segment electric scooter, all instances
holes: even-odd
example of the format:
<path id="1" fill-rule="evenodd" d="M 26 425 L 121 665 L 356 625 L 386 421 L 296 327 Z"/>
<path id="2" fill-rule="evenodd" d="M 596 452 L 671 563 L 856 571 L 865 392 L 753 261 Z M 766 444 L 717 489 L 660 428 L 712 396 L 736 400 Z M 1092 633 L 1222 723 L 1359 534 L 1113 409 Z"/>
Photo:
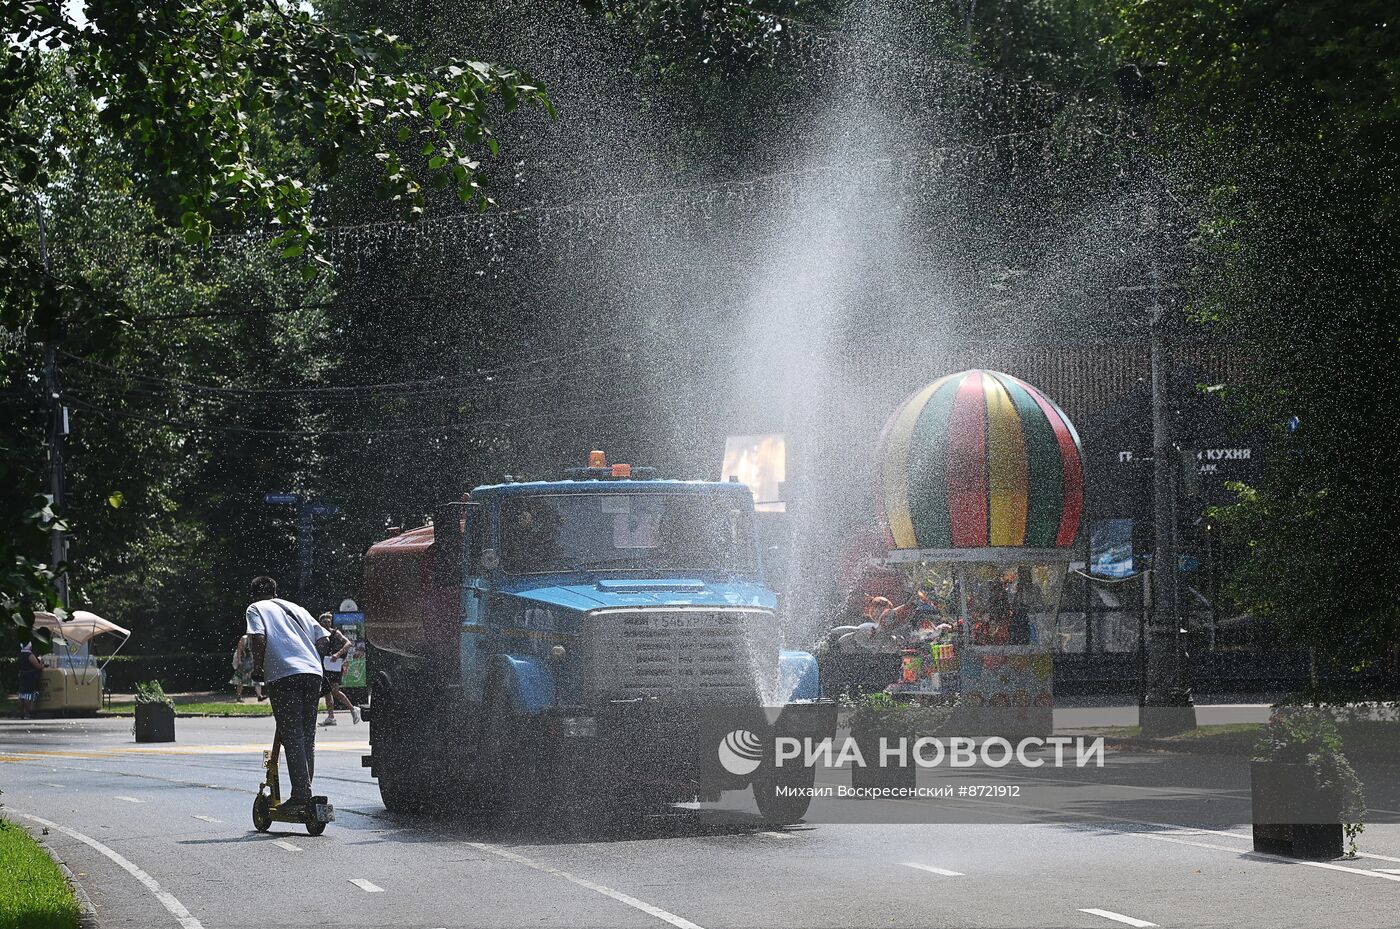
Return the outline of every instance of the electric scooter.
<path id="1" fill-rule="evenodd" d="M 334 808 L 325 796 L 313 796 L 310 801 L 302 810 L 294 812 L 282 812 L 279 775 L 280 739 L 275 736 L 271 750 L 264 751 L 263 756 L 266 773 L 253 804 L 252 817 L 255 828 L 260 832 L 267 832 L 273 822 L 304 824 L 309 835 L 318 836 L 323 833 L 328 823 L 335 819 Z"/>

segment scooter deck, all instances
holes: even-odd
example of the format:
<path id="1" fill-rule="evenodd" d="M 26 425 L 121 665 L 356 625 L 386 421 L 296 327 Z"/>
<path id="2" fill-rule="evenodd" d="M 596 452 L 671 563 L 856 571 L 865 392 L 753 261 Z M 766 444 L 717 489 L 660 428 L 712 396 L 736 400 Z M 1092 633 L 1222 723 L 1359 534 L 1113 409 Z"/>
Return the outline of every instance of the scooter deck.
<path id="1" fill-rule="evenodd" d="M 329 823 L 335 821 L 335 813 L 333 805 L 328 802 L 328 798 L 324 796 L 317 796 L 312 798 L 311 802 L 305 807 L 303 812 L 293 814 L 280 812 L 280 807 L 273 807 L 269 812 L 269 818 L 275 822 L 302 824 L 309 822 Z"/>

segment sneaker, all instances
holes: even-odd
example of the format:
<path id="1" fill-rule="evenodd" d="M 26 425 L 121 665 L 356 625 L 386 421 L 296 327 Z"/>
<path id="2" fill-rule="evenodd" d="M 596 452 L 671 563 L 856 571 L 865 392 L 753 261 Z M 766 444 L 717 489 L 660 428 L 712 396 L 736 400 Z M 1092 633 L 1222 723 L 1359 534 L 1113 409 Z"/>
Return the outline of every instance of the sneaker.
<path id="1" fill-rule="evenodd" d="M 336 718 L 332 717 L 328 717 L 319 725 L 324 726 L 333 726 L 337 724 Z"/>
<path id="2" fill-rule="evenodd" d="M 361 721 L 361 716 L 359 708 L 352 706 L 350 712 L 354 724 L 359 724 Z"/>
<path id="3" fill-rule="evenodd" d="M 264 702 L 268 698 L 264 695 L 260 693 L 257 697 L 257 702 Z"/>

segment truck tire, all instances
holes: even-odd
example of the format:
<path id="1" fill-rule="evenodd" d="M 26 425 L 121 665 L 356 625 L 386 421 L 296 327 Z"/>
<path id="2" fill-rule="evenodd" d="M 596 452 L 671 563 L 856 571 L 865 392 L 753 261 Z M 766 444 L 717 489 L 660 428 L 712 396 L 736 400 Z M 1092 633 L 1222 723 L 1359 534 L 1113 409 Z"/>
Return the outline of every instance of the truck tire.
<path id="1" fill-rule="evenodd" d="M 393 814 L 421 812 L 421 795 L 412 773 L 417 761 L 417 753 L 412 752 L 396 732 L 399 722 L 388 706 L 375 703 L 375 715 L 370 724 L 370 732 L 374 761 L 374 771 L 385 808 Z"/>
<path id="2" fill-rule="evenodd" d="M 755 801 L 760 813 L 766 824 L 774 826 L 784 826 L 799 822 L 807 813 L 812 798 L 805 793 L 815 784 L 815 768 L 804 765 L 789 772 L 761 771 L 752 784 Z M 797 793 L 781 793 L 780 788 L 796 789 Z"/>
<path id="3" fill-rule="evenodd" d="M 520 728 L 503 681 L 494 675 L 488 682 L 485 693 L 484 712 L 478 743 L 476 792 L 484 811 L 497 814 L 520 810 L 534 799 L 526 785 L 531 779 L 524 767 L 528 757 L 523 747 Z"/>
<path id="4" fill-rule="evenodd" d="M 390 688 L 386 677 L 376 689 L 372 704 L 374 711 L 369 724 L 375 775 L 385 807 L 391 813 L 439 815 L 453 807 L 454 801 L 459 802 L 465 780 L 455 763 L 458 746 L 452 745 L 440 725 L 436 708 L 418 694 L 400 687 Z"/>

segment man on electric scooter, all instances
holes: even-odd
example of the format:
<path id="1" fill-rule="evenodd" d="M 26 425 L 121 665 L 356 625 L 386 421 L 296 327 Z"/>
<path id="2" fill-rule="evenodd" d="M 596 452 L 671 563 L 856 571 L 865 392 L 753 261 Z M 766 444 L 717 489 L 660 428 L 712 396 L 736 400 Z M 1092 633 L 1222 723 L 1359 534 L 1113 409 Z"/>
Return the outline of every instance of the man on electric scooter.
<path id="1" fill-rule="evenodd" d="M 271 577 L 260 576 L 253 579 L 249 588 L 254 601 L 246 610 L 247 633 L 254 657 L 254 680 L 264 680 L 276 722 L 277 736 L 285 755 L 291 786 L 290 796 L 278 808 L 285 813 L 298 813 L 305 810 L 312 797 L 311 784 L 314 773 L 315 724 L 322 685 L 322 657 L 329 649 L 331 640 L 328 632 L 302 607 L 290 601 L 276 597 L 277 585 Z"/>

